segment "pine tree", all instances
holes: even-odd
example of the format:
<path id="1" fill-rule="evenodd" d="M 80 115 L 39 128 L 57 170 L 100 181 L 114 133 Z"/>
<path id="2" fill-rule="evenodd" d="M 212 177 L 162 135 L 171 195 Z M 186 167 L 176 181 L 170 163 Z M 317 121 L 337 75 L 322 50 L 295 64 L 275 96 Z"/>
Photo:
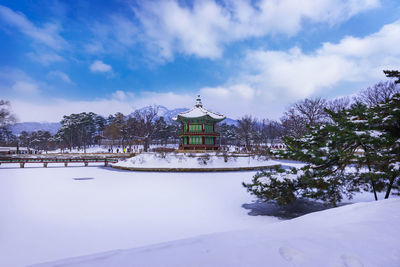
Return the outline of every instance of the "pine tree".
<path id="1" fill-rule="evenodd" d="M 276 169 L 257 173 L 250 184 L 243 184 L 249 192 L 265 200 L 275 200 L 281 204 L 287 204 L 298 198 L 311 198 L 325 201 L 335 205 L 341 201 L 343 194 L 350 198 L 356 191 L 372 191 L 377 199 L 377 192 L 386 190 L 385 198 L 389 197 L 391 190 L 399 186 L 400 160 L 400 97 L 398 93 L 386 102 L 371 108 L 361 104 L 354 105 L 349 109 L 335 112 L 326 110 L 331 122 L 309 128 L 309 133 L 300 138 L 286 137 L 284 140 L 288 150 L 280 155 L 286 158 L 299 160 L 305 163 L 304 167 L 297 169 Z"/>
<path id="2" fill-rule="evenodd" d="M 385 75 L 389 78 L 396 78 L 398 79 L 394 82 L 396 83 L 400 83 L 400 71 L 394 70 L 384 70 Z"/>

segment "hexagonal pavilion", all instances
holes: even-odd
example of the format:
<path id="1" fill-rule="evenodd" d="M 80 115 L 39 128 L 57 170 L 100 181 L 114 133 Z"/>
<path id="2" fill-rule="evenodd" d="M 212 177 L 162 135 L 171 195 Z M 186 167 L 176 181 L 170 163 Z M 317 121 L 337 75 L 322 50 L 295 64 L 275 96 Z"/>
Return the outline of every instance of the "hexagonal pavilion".
<path id="1" fill-rule="evenodd" d="M 172 119 L 180 122 L 182 126 L 182 132 L 180 136 L 181 140 L 180 149 L 185 150 L 218 150 L 220 145 L 216 143 L 216 138 L 221 135 L 215 131 L 216 123 L 223 121 L 226 117 L 222 115 L 212 112 L 203 107 L 200 97 L 200 95 L 198 95 L 195 106 L 191 109 L 180 113 Z"/>

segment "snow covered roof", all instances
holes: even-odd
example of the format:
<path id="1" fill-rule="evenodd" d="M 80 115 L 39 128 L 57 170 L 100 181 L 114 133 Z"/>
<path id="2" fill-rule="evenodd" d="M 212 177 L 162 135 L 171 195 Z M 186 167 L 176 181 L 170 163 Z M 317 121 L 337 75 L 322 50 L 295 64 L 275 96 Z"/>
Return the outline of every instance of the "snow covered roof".
<path id="1" fill-rule="evenodd" d="M 208 116 L 214 120 L 221 121 L 227 118 L 223 115 L 210 111 L 203 107 L 200 97 L 200 95 L 198 95 L 195 106 L 191 109 L 180 113 L 176 116 L 171 119 L 176 120 L 180 119 L 179 118 L 179 117 L 184 118 L 199 118 L 203 117 Z"/>

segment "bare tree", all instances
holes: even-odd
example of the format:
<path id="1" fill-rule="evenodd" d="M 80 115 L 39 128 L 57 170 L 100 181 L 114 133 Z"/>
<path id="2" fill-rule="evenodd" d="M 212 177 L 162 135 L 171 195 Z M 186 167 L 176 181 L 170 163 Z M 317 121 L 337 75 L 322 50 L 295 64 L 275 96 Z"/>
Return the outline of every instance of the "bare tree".
<path id="1" fill-rule="evenodd" d="M 247 149 L 249 148 L 251 141 L 253 138 L 255 134 L 257 125 L 257 120 L 250 115 L 246 115 L 242 117 L 242 118 L 238 120 L 238 124 L 237 125 L 239 138 L 244 141 Z"/>
<path id="2" fill-rule="evenodd" d="M 138 136 L 144 139 L 144 151 L 148 151 L 150 144 L 151 141 L 155 132 L 157 132 L 156 121 L 156 119 L 158 111 L 158 107 L 156 106 L 152 106 L 141 110 L 136 110 L 133 115 L 134 125 L 133 129 L 137 136 Z"/>
<path id="3" fill-rule="evenodd" d="M 400 93 L 400 86 L 395 83 L 396 82 L 391 81 L 387 81 L 385 82 L 380 82 L 371 87 L 369 87 L 363 90 L 356 96 L 354 100 L 359 103 L 365 104 L 369 107 L 373 107 L 379 105 L 380 103 L 388 101 L 394 94 L 399 93 Z"/>
<path id="4" fill-rule="evenodd" d="M 272 145 L 277 140 L 282 137 L 283 133 L 283 126 L 277 121 L 273 120 L 263 119 L 261 126 L 261 134 L 262 138 L 264 141 L 264 143 L 268 144 L 268 143 Z"/>
<path id="5" fill-rule="evenodd" d="M 327 106 L 327 101 L 321 98 L 309 99 L 307 98 L 298 102 L 293 105 L 285 112 L 283 117 L 281 118 L 281 122 L 284 127 L 285 134 L 290 136 L 299 137 L 303 135 L 307 132 L 307 126 L 314 126 L 321 123 L 325 122 L 327 119 L 327 115 L 325 111 L 325 107 Z"/>
<path id="6" fill-rule="evenodd" d="M 324 110 L 326 106 L 326 100 L 321 98 L 310 99 L 306 98 L 306 99 L 298 102 L 294 104 L 294 108 L 298 113 L 298 114 L 306 119 L 306 123 L 309 125 L 315 125 L 322 122 L 326 119 L 326 114 Z"/>
<path id="7" fill-rule="evenodd" d="M 283 127 L 284 135 L 289 136 L 295 137 L 299 137 L 305 134 L 307 131 L 306 125 L 307 125 L 306 119 L 298 114 L 295 110 L 296 109 L 291 108 L 285 112 L 283 117 L 281 119 L 281 123 Z"/>
<path id="8" fill-rule="evenodd" d="M 341 98 L 336 98 L 327 102 L 326 107 L 327 109 L 336 112 L 341 111 L 341 110 L 349 108 L 351 102 L 349 97 L 339 97 Z"/>

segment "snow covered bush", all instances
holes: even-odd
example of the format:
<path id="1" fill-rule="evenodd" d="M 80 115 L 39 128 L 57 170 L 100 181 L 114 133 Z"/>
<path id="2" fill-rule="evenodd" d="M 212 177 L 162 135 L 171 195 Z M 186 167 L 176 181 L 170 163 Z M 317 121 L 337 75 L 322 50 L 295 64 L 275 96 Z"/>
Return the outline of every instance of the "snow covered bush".
<path id="1" fill-rule="evenodd" d="M 199 166 L 200 165 L 207 165 L 207 163 L 211 162 L 211 158 L 209 154 L 205 154 L 198 157 Z"/>
<path id="2" fill-rule="evenodd" d="M 167 152 L 163 151 L 157 151 L 155 154 L 157 158 L 164 158 L 162 159 L 166 158 L 167 154 Z"/>

